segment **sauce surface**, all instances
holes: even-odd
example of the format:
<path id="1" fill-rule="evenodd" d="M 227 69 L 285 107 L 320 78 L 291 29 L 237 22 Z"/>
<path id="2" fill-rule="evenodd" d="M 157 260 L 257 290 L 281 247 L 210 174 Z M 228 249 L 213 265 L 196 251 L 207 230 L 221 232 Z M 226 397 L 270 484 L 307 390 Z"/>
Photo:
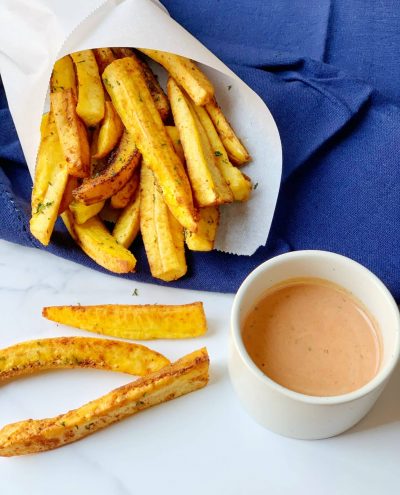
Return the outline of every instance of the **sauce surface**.
<path id="1" fill-rule="evenodd" d="M 294 391 L 313 396 L 333 396 L 347 393 L 362 387 L 376 375 L 380 364 L 380 345 L 379 330 L 376 323 L 359 301 L 341 287 L 321 279 L 305 278 L 289 280 L 270 289 L 256 304 L 246 318 L 242 331 L 243 341 L 248 353 L 257 366 L 270 378 L 279 384 Z"/>

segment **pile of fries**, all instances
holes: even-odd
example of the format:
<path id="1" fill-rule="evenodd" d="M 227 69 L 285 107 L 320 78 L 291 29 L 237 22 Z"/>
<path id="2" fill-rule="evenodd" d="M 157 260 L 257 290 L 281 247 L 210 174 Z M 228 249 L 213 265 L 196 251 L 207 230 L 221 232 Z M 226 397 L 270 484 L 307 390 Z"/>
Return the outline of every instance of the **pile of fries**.
<path id="1" fill-rule="evenodd" d="M 50 112 L 43 116 L 32 198 L 31 233 L 44 245 L 48 245 L 56 219 L 60 214 L 71 235 L 84 252 L 101 266 L 115 273 L 127 273 L 135 270 L 136 260 L 129 248 L 140 231 L 152 275 L 164 281 L 172 281 L 184 276 L 187 270 L 185 248 L 196 251 L 213 250 L 219 219 L 219 205 L 249 199 L 252 188 L 251 180 L 237 168 L 250 160 L 250 155 L 233 131 L 216 100 L 211 82 L 190 59 L 165 52 L 145 49 L 138 51 L 128 48 L 102 48 L 77 52 L 55 62 L 50 84 Z M 166 69 L 169 74 L 166 95 L 146 61 L 146 55 Z"/>

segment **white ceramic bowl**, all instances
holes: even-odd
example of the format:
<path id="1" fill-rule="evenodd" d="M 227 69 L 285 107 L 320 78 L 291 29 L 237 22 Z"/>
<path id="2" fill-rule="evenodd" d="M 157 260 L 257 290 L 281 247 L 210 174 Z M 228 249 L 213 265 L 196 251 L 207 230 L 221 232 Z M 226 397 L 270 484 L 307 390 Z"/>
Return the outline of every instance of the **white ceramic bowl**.
<path id="1" fill-rule="evenodd" d="M 277 433 L 298 439 L 318 439 L 330 437 L 341 433 L 354 425 L 364 417 L 372 407 L 385 386 L 398 361 L 400 346 L 400 319 L 397 305 L 390 293 L 381 281 L 366 268 L 349 258 L 325 251 L 296 251 L 276 257 L 262 264 L 247 277 L 236 294 L 232 308 L 229 359 L 229 370 L 232 382 L 239 398 L 245 408 L 258 423 Z M 289 390 L 270 379 L 257 367 L 248 354 L 242 340 L 241 328 L 248 313 L 267 289 L 284 280 L 297 277 L 316 277 L 326 279 L 343 287 L 361 301 L 375 318 L 380 328 L 382 340 L 382 353 L 380 369 L 375 377 L 360 389 L 343 395 L 327 397 L 309 396 Z"/>

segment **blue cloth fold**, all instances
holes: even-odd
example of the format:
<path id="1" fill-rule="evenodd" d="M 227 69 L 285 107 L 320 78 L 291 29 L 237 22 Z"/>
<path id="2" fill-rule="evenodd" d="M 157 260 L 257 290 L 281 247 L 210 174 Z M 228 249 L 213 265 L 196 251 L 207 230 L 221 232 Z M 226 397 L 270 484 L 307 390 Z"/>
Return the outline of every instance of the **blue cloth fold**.
<path id="1" fill-rule="evenodd" d="M 397 276 L 400 268 L 400 168 L 398 162 L 400 143 L 400 90 L 397 83 L 400 75 L 400 16 L 397 2 L 388 0 L 377 5 L 371 0 L 347 3 L 343 0 L 277 0 L 266 2 L 259 0 L 230 0 L 187 2 L 183 0 L 163 0 L 172 16 L 213 51 L 265 100 L 276 120 L 282 138 L 284 162 L 282 186 L 268 242 L 251 257 L 237 256 L 218 253 L 188 253 L 189 274 L 171 286 L 226 292 L 234 292 L 248 273 L 264 260 L 281 253 L 298 249 L 325 249 L 346 255 L 362 263 L 376 273 L 400 300 L 400 282 Z M 29 234 L 29 198 L 32 185 L 6 104 L 4 92 L 0 90 L 0 237 L 23 245 L 41 247 Z M 47 251 L 102 271 L 74 245 L 59 221 Z M 125 277 L 135 280 L 158 282 L 150 277 L 142 243 L 138 239 L 132 248 L 138 259 L 138 272 Z"/>

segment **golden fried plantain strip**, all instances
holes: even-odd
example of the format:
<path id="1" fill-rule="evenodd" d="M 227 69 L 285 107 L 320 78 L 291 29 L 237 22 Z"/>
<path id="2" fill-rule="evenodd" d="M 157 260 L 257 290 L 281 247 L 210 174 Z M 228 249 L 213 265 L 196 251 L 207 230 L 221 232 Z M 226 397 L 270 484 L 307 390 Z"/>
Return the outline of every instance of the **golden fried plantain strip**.
<path id="1" fill-rule="evenodd" d="M 229 160 L 227 153 L 210 117 L 206 110 L 202 107 L 192 105 L 192 108 L 196 113 L 205 130 L 214 154 L 216 163 L 222 175 L 232 191 L 235 201 L 244 201 L 248 200 L 252 189 L 252 184 L 249 178 L 243 174 L 237 167 L 233 166 Z"/>
<path id="2" fill-rule="evenodd" d="M 158 188 L 153 173 L 144 161 L 141 168 L 140 191 L 140 228 L 146 253 L 152 276 L 160 279 L 164 281 L 170 281 L 175 280 L 181 277 L 186 273 L 187 269 L 184 250 L 184 245 L 183 228 L 170 213 L 161 193 Z M 181 233 L 179 237 L 179 229 Z"/>
<path id="3" fill-rule="evenodd" d="M 215 98 L 214 98 L 206 104 L 206 109 L 216 128 L 230 159 L 237 165 L 241 165 L 248 162 L 251 158 L 250 154 L 240 140 L 236 135 L 233 129 L 220 108 Z"/>
<path id="4" fill-rule="evenodd" d="M 126 248 L 129 248 L 139 233 L 140 225 L 140 195 L 138 190 L 136 194 L 129 204 L 123 209 L 118 219 L 117 220 L 112 233 L 117 242 Z"/>
<path id="5" fill-rule="evenodd" d="M 0 350 L 0 383 L 17 377 L 51 369 L 82 368 L 94 368 L 121 372 L 141 376 L 156 371 L 169 364 L 169 360 L 159 353 L 141 345 L 114 340 L 85 337 L 61 337 L 26 341 Z"/>
<path id="6" fill-rule="evenodd" d="M 192 109 L 189 101 L 183 92 L 172 78 L 168 79 L 168 93 L 170 100 L 175 123 L 179 133 L 186 159 L 188 173 L 194 196 L 199 207 L 210 206 L 233 201 L 233 195 L 217 166 L 215 161 L 215 157 L 204 129 L 196 114 Z"/>
<path id="7" fill-rule="evenodd" d="M 212 99 L 214 94 L 214 89 L 211 82 L 192 60 L 179 55 L 174 54 L 157 50 L 147 49 L 141 49 L 139 50 L 163 66 L 176 81 L 179 85 L 183 87 L 196 105 L 204 105 Z"/>
<path id="8" fill-rule="evenodd" d="M 69 204 L 69 208 L 73 215 L 74 221 L 78 224 L 82 224 L 99 213 L 103 207 L 105 202 L 103 201 L 89 205 L 85 205 L 84 203 L 74 200 Z"/>
<path id="9" fill-rule="evenodd" d="M 67 209 L 61 216 L 67 228 L 71 235 L 84 252 L 98 264 L 104 268 L 114 273 L 128 273 L 134 271 L 136 264 L 136 259 L 132 253 L 116 242 L 102 222 L 97 216 L 91 218 L 82 225 L 77 224 L 74 220 L 71 212 Z"/>
<path id="10" fill-rule="evenodd" d="M 68 173 L 67 164 L 61 149 L 56 127 L 52 113 L 43 116 L 42 123 L 42 135 L 36 164 L 34 185 L 31 198 L 32 214 L 30 221 L 30 230 L 33 236 L 37 239 L 44 245 L 48 245 L 57 217 L 62 197 L 68 181 Z"/>
<path id="11" fill-rule="evenodd" d="M 90 176 L 90 151 L 88 138 L 86 129 L 76 112 L 76 100 L 74 95 L 72 89 L 65 89 L 65 90 L 54 92 L 50 94 L 51 106 L 53 112 L 62 149 L 68 165 L 68 170 L 71 175 L 82 178 Z"/>
<path id="12" fill-rule="evenodd" d="M 60 215 L 67 209 L 74 199 L 73 196 L 73 190 L 77 188 L 79 184 L 78 179 L 78 178 L 73 176 L 69 176 L 62 196 L 61 201 L 59 206 L 58 215 Z"/>
<path id="13" fill-rule="evenodd" d="M 184 164 L 186 161 L 183 148 L 181 142 L 178 129 L 174 126 L 165 126 L 166 129 L 171 140 L 176 153 Z"/>
<path id="14" fill-rule="evenodd" d="M 111 152 L 120 140 L 124 129 L 121 119 L 115 110 L 111 101 L 105 101 L 105 111 L 104 118 L 101 124 L 97 138 L 97 148 L 94 157 L 95 159 L 103 158 Z"/>
<path id="15" fill-rule="evenodd" d="M 209 356 L 204 348 L 185 356 L 174 363 L 146 376 L 119 388 L 79 408 L 53 418 L 38 420 L 27 420 L 5 426 L 0 432 L 0 455 L 5 457 L 28 454 L 50 450 L 78 440 L 109 425 L 134 414 L 142 410 L 202 388 L 208 384 Z"/>
<path id="16" fill-rule="evenodd" d="M 78 83 L 78 102 L 76 107 L 76 111 L 88 127 L 96 126 L 103 118 L 105 110 L 105 98 L 104 91 L 95 56 L 92 50 L 84 50 L 70 54 L 75 65 Z"/>
<path id="17" fill-rule="evenodd" d="M 128 181 L 132 176 L 142 157 L 136 147 L 134 139 L 129 133 L 125 131 L 118 147 L 114 154 L 112 155 L 111 162 L 105 170 L 96 177 L 84 181 L 82 185 L 73 192 L 75 199 L 89 205 L 109 198 L 118 192 Z"/>
<path id="18" fill-rule="evenodd" d="M 195 234 L 185 230 L 185 238 L 186 244 L 191 251 L 210 251 L 214 248 L 214 244 L 219 221 L 219 207 L 211 206 L 209 207 L 199 209 L 199 217 L 198 230 Z"/>
<path id="19" fill-rule="evenodd" d="M 130 56 L 115 61 L 106 68 L 103 74 L 103 81 L 116 109 L 128 131 L 132 133 L 138 147 L 154 174 L 163 194 L 166 203 L 177 220 L 190 231 L 196 231 L 196 218 L 189 181 L 182 163 L 176 154 L 144 80 L 140 68 Z"/>
<path id="20" fill-rule="evenodd" d="M 136 192 L 139 186 L 139 179 L 140 175 L 136 169 L 132 176 L 123 188 L 122 188 L 115 194 L 110 198 L 110 203 L 113 208 L 120 209 L 124 208 L 130 203 Z"/>
<path id="21" fill-rule="evenodd" d="M 138 65 L 139 64 L 145 81 L 153 99 L 155 105 L 164 123 L 167 119 L 170 112 L 170 107 L 168 99 L 151 69 L 146 62 L 136 55 L 136 54 L 131 48 L 113 48 L 114 53 L 118 58 L 133 57 Z"/>
<path id="22" fill-rule="evenodd" d="M 165 339 L 190 338 L 204 335 L 207 329 L 207 324 L 202 302 L 196 302 L 191 304 L 177 305 L 108 305 L 86 306 L 55 306 L 43 308 L 42 316 L 55 322 L 94 332 L 121 338 L 140 340 L 155 339 L 161 338 Z"/>
<path id="23" fill-rule="evenodd" d="M 66 89 L 71 89 L 76 99 L 77 96 L 76 78 L 73 61 L 69 55 L 67 55 L 56 61 L 54 65 L 50 82 L 50 91 L 53 92 L 62 91 Z"/>
<path id="24" fill-rule="evenodd" d="M 100 75 L 108 65 L 115 60 L 115 57 L 111 48 L 98 48 L 93 50 L 96 60 L 98 67 Z"/>

